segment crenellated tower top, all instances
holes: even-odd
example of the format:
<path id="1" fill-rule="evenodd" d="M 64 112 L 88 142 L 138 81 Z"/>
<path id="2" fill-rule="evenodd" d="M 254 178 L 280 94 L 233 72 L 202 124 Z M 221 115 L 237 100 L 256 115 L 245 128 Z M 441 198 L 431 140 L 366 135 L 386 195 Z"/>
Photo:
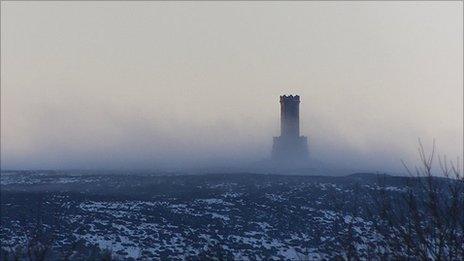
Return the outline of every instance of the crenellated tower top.
<path id="1" fill-rule="evenodd" d="M 298 95 L 281 95 L 280 98 L 280 102 L 300 102 L 300 96 Z"/>

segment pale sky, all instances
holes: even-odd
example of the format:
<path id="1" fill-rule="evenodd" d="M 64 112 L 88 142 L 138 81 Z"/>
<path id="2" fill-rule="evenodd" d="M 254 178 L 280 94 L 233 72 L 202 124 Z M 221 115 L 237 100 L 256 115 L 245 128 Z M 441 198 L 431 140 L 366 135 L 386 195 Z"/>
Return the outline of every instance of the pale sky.
<path id="1" fill-rule="evenodd" d="M 463 132 L 463 2 L 129 2 L 78 2 L 12 1 L 1 3 L 1 169 L 62 168 L 155 168 L 164 164 L 179 165 L 195 162 L 226 162 L 258 160 L 269 156 L 273 137 L 279 135 L 279 94 L 297 94 L 301 96 L 301 134 L 309 137 L 311 157 L 335 165 L 342 165 L 361 170 L 402 171 L 401 158 L 414 164 L 418 137 L 428 146 L 435 137 L 440 153 L 462 158 Z"/>

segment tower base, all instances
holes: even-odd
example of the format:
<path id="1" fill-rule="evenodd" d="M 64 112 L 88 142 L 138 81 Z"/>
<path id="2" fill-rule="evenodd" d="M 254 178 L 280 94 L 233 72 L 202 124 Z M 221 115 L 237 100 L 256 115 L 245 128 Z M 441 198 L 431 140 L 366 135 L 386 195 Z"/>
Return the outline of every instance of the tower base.
<path id="1" fill-rule="evenodd" d="M 290 162 L 288 163 L 295 162 L 299 162 L 309 160 L 308 141 L 307 136 L 291 137 L 285 137 L 279 136 L 281 137 L 274 137 L 274 141 L 273 146 L 271 158 L 273 161 Z"/>

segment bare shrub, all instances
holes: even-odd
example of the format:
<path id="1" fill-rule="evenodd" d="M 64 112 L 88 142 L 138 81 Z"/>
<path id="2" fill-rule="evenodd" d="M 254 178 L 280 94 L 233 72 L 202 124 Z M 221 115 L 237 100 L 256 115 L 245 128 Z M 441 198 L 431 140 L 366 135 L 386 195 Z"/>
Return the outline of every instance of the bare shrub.
<path id="1" fill-rule="evenodd" d="M 412 170 L 403 163 L 409 175 L 407 182 L 407 191 L 398 197 L 387 192 L 381 181 L 381 189 L 374 199 L 378 208 L 373 211 L 376 229 L 386 245 L 380 250 L 387 256 L 395 258 L 417 258 L 423 260 L 464 260 L 464 179 L 458 158 L 456 162 L 450 161 L 443 157 L 438 156 L 439 167 L 441 176 L 435 175 L 433 165 L 436 160 L 435 142 L 430 154 L 426 153 L 423 146 L 419 140 L 419 149 L 420 165 Z"/>

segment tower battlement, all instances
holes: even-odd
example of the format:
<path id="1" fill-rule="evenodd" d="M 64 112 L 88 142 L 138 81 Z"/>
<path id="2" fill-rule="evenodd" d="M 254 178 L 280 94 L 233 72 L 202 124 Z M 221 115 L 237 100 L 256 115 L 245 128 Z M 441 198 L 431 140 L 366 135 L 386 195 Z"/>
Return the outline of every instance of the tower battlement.
<path id="1" fill-rule="evenodd" d="M 300 96 L 298 95 L 281 95 L 280 97 L 280 101 L 281 103 L 284 102 L 300 102 Z"/>

